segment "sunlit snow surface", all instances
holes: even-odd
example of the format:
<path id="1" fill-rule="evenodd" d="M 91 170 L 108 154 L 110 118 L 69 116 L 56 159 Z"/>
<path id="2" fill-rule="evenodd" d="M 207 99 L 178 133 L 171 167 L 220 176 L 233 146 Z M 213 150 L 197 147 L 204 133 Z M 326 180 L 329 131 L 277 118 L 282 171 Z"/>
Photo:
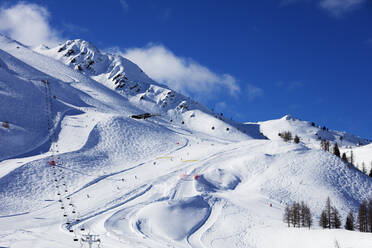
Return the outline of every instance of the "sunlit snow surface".
<path id="1" fill-rule="evenodd" d="M 162 98 L 171 90 L 152 81 L 137 67 L 126 60 L 101 54 L 90 45 L 81 41 L 69 44 L 98 60 L 92 71 L 82 73 L 69 63 L 72 58 L 55 55 L 60 48 L 43 51 L 44 56 L 0 35 L 0 116 L 10 122 L 10 129 L 0 127 L 0 224 L 0 247 L 57 247 L 80 247 L 80 243 L 72 240 L 89 232 L 100 235 L 102 247 L 300 247 L 335 247 L 336 241 L 340 247 L 368 248 L 372 246 L 371 234 L 338 230 L 322 230 L 317 227 L 318 217 L 328 196 L 344 217 L 351 208 L 355 211 L 360 202 L 372 196 L 372 180 L 354 168 L 350 168 L 334 155 L 316 149 L 319 141 L 312 135 L 319 130 L 308 123 L 286 117 L 266 123 L 239 124 L 217 116 L 201 105 L 177 93 L 172 101 Z M 284 204 L 302 200 L 307 202 L 314 214 L 314 229 L 287 228 L 282 219 Z M 131 64 L 126 76 L 146 89 L 136 92 L 115 90 L 109 80 L 117 70 L 125 73 L 127 63 Z M 277 138 L 277 132 L 289 130 L 304 137 L 300 144 L 285 143 Z M 49 80 L 52 94 L 53 110 L 50 115 L 46 113 L 45 85 L 40 80 Z M 51 119 L 57 138 L 51 149 L 47 133 L 47 118 Z M 134 120 L 129 115 L 154 111 L 161 115 L 145 120 Z M 356 145 L 360 138 L 348 136 L 347 145 Z M 57 164 L 55 168 L 48 164 L 54 153 Z M 189 105 L 188 109 L 178 108 L 185 100 Z M 76 61 L 85 65 L 88 60 L 78 57 Z M 332 130 L 331 136 L 339 139 L 340 133 Z M 144 95 L 145 103 L 138 99 L 138 93 Z M 111 71 L 105 66 L 112 63 Z M 84 44 L 79 49 L 76 44 Z"/>

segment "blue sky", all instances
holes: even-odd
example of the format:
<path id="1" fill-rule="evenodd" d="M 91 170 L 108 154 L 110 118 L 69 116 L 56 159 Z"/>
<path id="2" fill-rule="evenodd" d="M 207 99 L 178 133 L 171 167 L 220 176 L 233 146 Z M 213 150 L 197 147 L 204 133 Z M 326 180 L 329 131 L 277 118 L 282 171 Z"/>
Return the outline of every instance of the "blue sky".
<path id="1" fill-rule="evenodd" d="M 257 121 L 278 118 L 288 113 L 305 120 L 309 120 L 336 130 L 344 130 L 371 139 L 372 113 L 372 3 L 365 0 L 293 0 L 213 1 L 201 0 L 175 1 L 135 0 L 73 1 L 42 0 L 38 1 L 1 1 L 0 20 L 0 31 L 29 45 L 43 43 L 53 45 L 66 39 L 81 38 L 90 41 L 102 50 L 121 53 L 140 65 L 151 77 L 196 99 L 226 116 L 241 121 Z"/>

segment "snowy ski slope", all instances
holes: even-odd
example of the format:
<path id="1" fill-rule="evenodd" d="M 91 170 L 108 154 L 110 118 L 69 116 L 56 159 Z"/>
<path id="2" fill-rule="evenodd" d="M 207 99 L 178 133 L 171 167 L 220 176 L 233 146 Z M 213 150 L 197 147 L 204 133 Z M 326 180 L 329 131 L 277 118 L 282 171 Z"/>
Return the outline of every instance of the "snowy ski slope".
<path id="1" fill-rule="evenodd" d="M 226 120 L 194 101 L 154 82 L 133 63 L 123 58 L 102 53 L 92 45 L 82 40 L 69 41 L 56 48 L 32 50 L 4 36 L 0 36 L 0 121 L 9 121 L 9 128 L 0 127 L 0 247 L 22 248 L 27 247 L 80 247 L 81 239 L 87 233 L 100 235 L 101 247 L 258 247 L 297 247 L 300 241 L 303 247 L 334 247 L 336 241 L 343 247 L 368 248 L 372 246 L 371 234 L 341 230 L 322 230 L 317 227 L 317 220 L 328 195 L 344 217 L 350 209 L 355 211 L 361 201 L 372 197 L 372 179 L 350 167 L 336 156 L 317 149 L 317 139 L 315 133 L 320 130 L 308 123 L 286 117 L 282 119 L 259 123 L 242 124 Z M 281 221 L 285 204 L 302 200 L 306 201 L 313 212 L 315 227 L 310 230 L 303 228 L 289 228 Z M 278 130 L 289 130 L 303 138 L 301 144 L 285 143 L 277 137 Z M 320 135 L 330 135 L 336 139 L 344 135 L 345 146 L 367 141 L 341 132 L 331 131 Z M 160 116 L 137 120 L 128 116 L 147 112 L 156 113 Z M 113 79 L 119 72 L 121 81 L 122 88 L 116 88 Z M 137 84 L 138 92 L 125 87 Z"/>

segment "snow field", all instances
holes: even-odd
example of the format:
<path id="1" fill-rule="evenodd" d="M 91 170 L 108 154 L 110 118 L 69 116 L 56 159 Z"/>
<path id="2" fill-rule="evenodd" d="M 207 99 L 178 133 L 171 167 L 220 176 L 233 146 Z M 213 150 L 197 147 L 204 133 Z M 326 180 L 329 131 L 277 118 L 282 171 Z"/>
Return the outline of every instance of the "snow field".
<path id="1" fill-rule="evenodd" d="M 317 226 L 310 230 L 303 228 L 287 228 L 281 219 L 285 205 L 294 201 L 306 201 L 313 213 L 315 226 L 328 195 L 344 218 L 350 209 L 355 211 L 361 201 L 372 197 L 372 181 L 367 176 L 352 168 L 330 153 L 312 149 L 319 146 L 316 134 L 336 140 L 345 135 L 345 145 L 354 145 L 363 139 L 335 131 L 321 132 L 310 124 L 287 116 L 281 119 L 261 123 L 239 124 L 217 116 L 203 106 L 152 81 L 134 64 L 121 58 L 101 53 L 89 43 L 80 40 L 67 42 L 63 51 L 74 50 L 72 58 L 57 51 L 63 47 L 36 52 L 0 35 L 0 90 L 2 105 L 10 108 L 0 108 L 1 113 L 10 120 L 10 129 L 0 129 L 1 160 L 0 169 L 0 247 L 80 247 L 80 243 L 72 240 L 88 232 L 100 235 L 103 247 L 249 247 L 253 248 L 296 247 L 303 241 L 303 247 L 334 247 L 336 242 L 342 247 L 368 248 L 372 245 L 369 234 L 339 230 L 320 230 Z M 114 90 L 113 79 L 119 72 L 129 78 L 127 84 L 138 84 L 137 89 Z M 278 136 L 278 132 L 287 130 L 302 137 L 301 144 L 285 143 Z M 52 113 L 44 113 L 46 101 L 44 79 L 50 80 Z M 134 120 L 128 116 L 151 111 L 161 115 L 145 120 Z M 46 118 L 54 124 L 52 134 L 58 138 L 55 143 L 49 145 Z M 86 67 L 92 59 L 91 69 L 80 72 L 72 64 L 72 59 Z M 53 158 L 57 166 L 48 164 Z M 14 143 L 3 143 L 8 138 Z"/>

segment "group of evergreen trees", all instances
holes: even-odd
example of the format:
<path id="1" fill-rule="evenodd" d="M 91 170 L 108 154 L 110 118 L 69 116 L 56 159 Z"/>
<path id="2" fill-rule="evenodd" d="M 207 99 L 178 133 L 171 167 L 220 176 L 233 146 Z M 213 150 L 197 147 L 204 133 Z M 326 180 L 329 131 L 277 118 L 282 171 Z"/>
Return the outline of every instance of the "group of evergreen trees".
<path id="1" fill-rule="evenodd" d="M 367 202 L 368 201 L 363 201 L 359 208 L 357 217 L 356 220 L 352 211 L 350 211 L 346 219 L 345 228 L 347 230 L 351 230 L 353 231 L 357 229 L 361 232 L 372 232 L 372 199 Z"/>
<path id="2" fill-rule="evenodd" d="M 335 155 L 339 157 L 346 163 L 350 164 L 351 166 L 355 166 L 354 163 L 354 155 L 352 149 L 350 152 L 350 157 L 348 158 L 345 153 L 341 153 L 343 154 L 341 155 L 337 141 L 334 145 L 332 151 L 330 151 L 330 142 L 327 140 L 321 140 L 321 149 L 325 151 L 331 152 Z M 372 177 L 372 161 L 371 164 L 371 168 L 369 172 L 368 173 L 364 162 L 362 162 L 362 168 L 359 170 L 361 171 L 365 174 L 370 175 L 368 176 Z"/>
<path id="3" fill-rule="evenodd" d="M 372 199 L 371 199 L 367 202 L 368 201 L 363 201 L 359 209 L 357 219 L 357 223 L 359 231 L 364 232 L 372 232 Z"/>
<path id="4" fill-rule="evenodd" d="M 289 228 L 292 224 L 293 226 L 294 227 L 306 227 L 310 228 L 312 225 L 312 215 L 309 207 L 302 201 L 301 203 L 295 202 L 291 205 L 286 206 L 283 218 L 285 223 L 287 223 Z"/>
<path id="5" fill-rule="evenodd" d="M 350 211 L 346 219 L 344 229 L 353 231 L 357 229 L 361 232 L 372 232 L 372 199 L 368 201 L 363 201 L 359 208 L 357 218 L 355 219 L 353 211 Z M 312 225 L 312 215 L 310 209 L 304 202 L 298 203 L 297 201 L 292 204 L 285 207 L 283 218 L 284 222 L 288 224 L 288 228 L 292 225 L 294 227 L 306 227 L 310 228 Z M 331 229 L 338 229 L 342 227 L 341 217 L 336 207 L 332 205 L 330 198 L 328 197 L 326 201 L 326 204 L 321 214 L 319 221 L 319 225 L 324 229 L 328 228 Z"/>
<path id="6" fill-rule="evenodd" d="M 331 205 L 331 201 L 329 197 L 328 197 L 326 201 L 326 205 L 320 216 L 319 225 L 325 229 L 326 228 L 330 228 L 328 229 L 335 228 L 337 229 L 341 227 L 341 217 L 336 207 Z"/>
<path id="7" fill-rule="evenodd" d="M 295 135 L 294 139 L 291 132 L 289 131 L 283 131 L 285 132 L 278 133 L 278 137 L 279 136 L 286 142 L 291 141 L 293 138 L 293 140 L 297 145 L 300 141 L 300 137 L 296 135 Z"/>
<path id="8" fill-rule="evenodd" d="M 321 145 L 321 149 L 325 151 L 328 151 L 329 153 L 330 149 L 330 142 L 327 140 L 323 140 L 325 139 L 321 140 L 321 144 L 319 145 Z"/>

